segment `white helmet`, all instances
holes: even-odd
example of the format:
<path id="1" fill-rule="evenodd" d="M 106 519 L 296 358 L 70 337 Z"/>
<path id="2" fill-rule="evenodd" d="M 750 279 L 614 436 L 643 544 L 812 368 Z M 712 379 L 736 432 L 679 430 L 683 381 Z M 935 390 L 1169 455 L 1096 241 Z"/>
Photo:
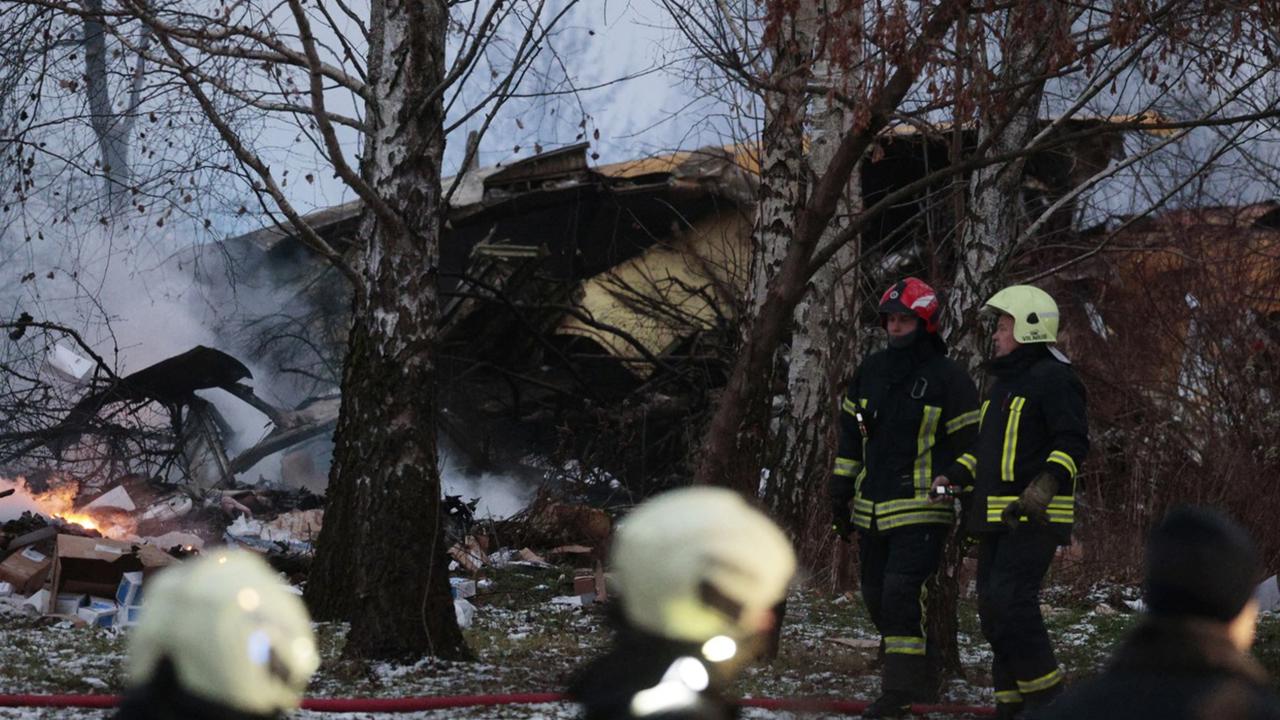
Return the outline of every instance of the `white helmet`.
<path id="1" fill-rule="evenodd" d="M 297 708 L 309 680 L 320 663 L 306 607 L 259 557 L 247 552 L 223 550 L 162 570 L 146 590 L 140 621 L 130 636 L 129 671 L 131 684 L 146 684 L 164 658 L 172 663 L 178 683 L 190 694 L 246 714 L 269 715 Z"/>
<path id="2" fill-rule="evenodd" d="M 749 621 L 780 602 L 797 565 L 791 544 L 778 526 L 731 490 L 702 486 L 671 491 L 643 503 L 622 522 L 611 547 L 610 559 L 625 615 L 638 628 L 669 639 L 702 642 L 718 636 L 743 637 L 755 632 Z"/>

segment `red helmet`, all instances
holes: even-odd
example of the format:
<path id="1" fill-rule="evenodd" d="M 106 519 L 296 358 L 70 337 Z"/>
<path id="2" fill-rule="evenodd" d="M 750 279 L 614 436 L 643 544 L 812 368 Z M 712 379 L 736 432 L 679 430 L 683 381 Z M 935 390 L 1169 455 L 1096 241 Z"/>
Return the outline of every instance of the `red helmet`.
<path id="1" fill-rule="evenodd" d="M 938 318 L 940 307 L 935 291 L 928 284 L 914 277 L 908 277 L 886 290 L 881 299 L 878 310 L 881 315 L 892 313 L 914 314 L 924 322 L 924 330 L 929 333 L 936 333 L 938 329 Z"/>

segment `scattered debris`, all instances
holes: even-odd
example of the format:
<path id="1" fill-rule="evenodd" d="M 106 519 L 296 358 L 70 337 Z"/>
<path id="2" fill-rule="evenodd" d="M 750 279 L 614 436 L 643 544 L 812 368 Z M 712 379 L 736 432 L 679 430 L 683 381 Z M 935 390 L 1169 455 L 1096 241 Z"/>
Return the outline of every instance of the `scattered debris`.
<path id="1" fill-rule="evenodd" d="M 1274 611 L 1280 608 L 1280 582 L 1278 582 L 1277 576 L 1273 575 L 1261 582 L 1257 587 L 1255 594 L 1259 604 L 1259 610 L 1262 612 Z"/>
<path id="2" fill-rule="evenodd" d="M 863 650 L 878 650 L 880 646 L 880 639 L 864 638 L 855 638 L 835 637 L 827 639 L 829 642 L 852 648 Z"/>
<path id="3" fill-rule="evenodd" d="M 12 554 L 0 564 L 0 580 L 10 584 L 16 593 L 25 596 L 35 593 L 44 583 L 53 563 L 52 557 L 32 547 L 27 547 Z"/>
<path id="4" fill-rule="evenodd" d="M 475 596 L 477 587 L 476 581 L 468 579 L 454 577 L 450 579 L 451 591 L 454 597 L 458 599 L 467 599 Z"/>
<path id="5" fill-rule="evenodd" d="M 137 508 L 126 489 L 121 485 L 117 485 L 86 505 L 84 509 L 98 508 L 103 509 L 108 508 L 126 511 L 135 511 Z"/>
<path id="6" fill-rule="evenodd" d="M 468 535 L 462 544 L 455 544 L 448 551 L 450 557 L 469 572 L 474 573 L 480 570 L 484 565 L 489 563 L 489 557 L 477 538 Z"/>
<path id="7" fill-rule="evenodd" d="M 477 608 L 465 599 L 458 598 L 453 601 L 459 627 L 464 629 L 470 627 L 474 618 Z"/>
<path id="8" fill-rule="evenodd" d="M 529 548 L 525 547 L 520 550 L 517 555 L 522 561 L 538 566 L 545 567 L 550 567 L 550 563 Z"/>
<path id="9" fill-rule="evenodd" d="M 102 596 L 115 596 L 126 573 L 140 572 L 144 578 L 176 561 L 173 557 L 153 546 L 112 540 L 104 538 L 84 538 L 68 535 L 58 535 L 49 586 L 55 596 L 64 593 L 80 593 Z"/>

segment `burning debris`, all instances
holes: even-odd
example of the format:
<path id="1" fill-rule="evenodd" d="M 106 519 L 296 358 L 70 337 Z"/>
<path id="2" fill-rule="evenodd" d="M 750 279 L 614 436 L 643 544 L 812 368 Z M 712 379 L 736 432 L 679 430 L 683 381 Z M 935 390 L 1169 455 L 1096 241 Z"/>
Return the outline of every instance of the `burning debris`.
<path id="1" fill-rule="evenodd" d="M 21 477 L 14 480 L 0 479 L 0 519 L 8 518 L 0 527 L 0 600 L 35 613 L 61 616 L 99 627 L 128 627 L 138 619 L 141 586 L 152 573 L 187 556 L 200 552 L 207 543 L 239 545 L 262 553 L 284 570 L 305 572 L 306 562 L 323 518 L 319 498 L 307 492 L 264 489 L 201 491 L 190 486 L 168 484 L 128 475 L 106 491 L 85 495 L 81 483 L 67 477 L 32 483 Z"/>

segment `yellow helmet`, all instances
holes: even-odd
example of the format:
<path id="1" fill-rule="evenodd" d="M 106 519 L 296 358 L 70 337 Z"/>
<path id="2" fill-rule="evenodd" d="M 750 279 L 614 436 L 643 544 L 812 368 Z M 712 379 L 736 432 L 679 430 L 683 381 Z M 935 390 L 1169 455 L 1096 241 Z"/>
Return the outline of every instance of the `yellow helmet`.
<path id="1" fill-rule="evenodd" d="M 748 621 L 775 606 L 785 595 L 786 589 L 797 563 L 790 542 L 778 526 L 734 492 L 721 488 L 702 486 L 669 491 L 642 504 L 620 524 L 609 557 L 625 615 L 632 624 L 645 631 L 674 640 L 703 642 L 719 636 L 744 637 L 754 632 Z"/>
<path id="2" fill-rule="evenodd" d="M 1014 320 L 1013 336 L 1016 341 L 1023 344 L 1034 343 L 1051 343 L 1056 342 L 1059 323 L 1059 310 L 1057 304 L 1049 294 L 1038 288 L 1030 285 L 1015 285 L 1003 289 L 994 294 L 984 305 L 984 309 L 1012 316 Z"/>
<path id="3" fill-rule="evenodd" d="M 246 714 L 267 715 L 296 709 L 319 660 L 309 616 L 301 598 L 293 594 L 263 560 L 247 552 L 223 550 L 177 565 L 160 572 L 146 591 L 140 622 L 131 632 L 128 667 L 131 684 L 146 684 L 166 657 L 171 662 L 179 684 L 190 694 Z"/>

